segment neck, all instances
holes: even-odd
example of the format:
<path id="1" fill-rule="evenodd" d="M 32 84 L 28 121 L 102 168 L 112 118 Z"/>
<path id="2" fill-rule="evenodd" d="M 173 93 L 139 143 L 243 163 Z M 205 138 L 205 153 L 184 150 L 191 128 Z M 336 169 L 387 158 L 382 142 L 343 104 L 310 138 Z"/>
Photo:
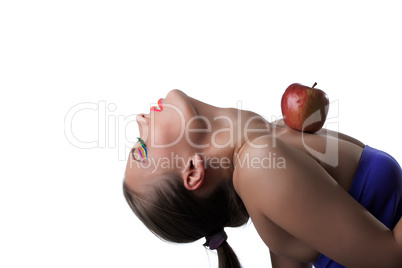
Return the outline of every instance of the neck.
<path id="1" fill-rule="evenodd" d="M 240 110 L 232 108 L 220 108 L 192 99 L 191 103 L 194 109 L 195 117 L 196 118 L 190 126 L 192 131 L 190 137 L 195 145 L 197 153 L 201 155 L 203 159 L 207 177 L 212 181 L 227 179 L 232 179 L 234 168 L 234 161 L 240 149 L 244 143 L 264 134 L 261 130 L 266 128 L 268 135 L 270 127 L 270 124 L 260 116 L 252 112 Z M 258 130 L 253 132 L 252 130 Z"/>

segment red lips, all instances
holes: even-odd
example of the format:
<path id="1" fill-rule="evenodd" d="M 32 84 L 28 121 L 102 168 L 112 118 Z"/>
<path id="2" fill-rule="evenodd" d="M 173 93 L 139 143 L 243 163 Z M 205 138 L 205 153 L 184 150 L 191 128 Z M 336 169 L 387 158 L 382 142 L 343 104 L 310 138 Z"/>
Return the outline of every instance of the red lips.
<path id="1" fill-rule="evenodd" d="M 162 99 L 162 98 L 158 100 L 158 108 L 154 106 L 151 107 L 151 111 L 157 112 L 161 112 L 163 110 Z"/>

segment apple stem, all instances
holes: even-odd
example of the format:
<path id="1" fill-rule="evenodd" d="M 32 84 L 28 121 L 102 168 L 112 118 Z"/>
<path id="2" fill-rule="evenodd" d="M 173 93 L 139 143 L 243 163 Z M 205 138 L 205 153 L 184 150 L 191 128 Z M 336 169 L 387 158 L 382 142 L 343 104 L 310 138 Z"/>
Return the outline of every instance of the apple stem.
<path id="1" fill-rule="evenodd" d="M 313 89 L 317 84 L 317 82 L 315 82 L 312 87 Z"/>

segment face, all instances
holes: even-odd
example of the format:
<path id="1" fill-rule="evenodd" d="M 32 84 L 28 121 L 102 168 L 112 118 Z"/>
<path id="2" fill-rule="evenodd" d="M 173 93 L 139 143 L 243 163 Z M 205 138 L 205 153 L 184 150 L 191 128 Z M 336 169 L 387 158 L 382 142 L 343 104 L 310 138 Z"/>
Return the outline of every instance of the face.
<path id="1" fill-rule="evenodd" d="M 188 158 L 192 153 L 192 148 L 186 139 L 185 128 L 195 115 L 195 110 L 192 104 L 192 99 L 182 92 L 178 90 L 173 90 L 168 93 L 166 97 L 159 100 L 157 105 L 151 108 L 149 114 L 138 114 L 137 119 L 139 127 L 140 139 L 133 147 L 130 152 L 127 163 L 125 177 L 125 181 L 129 188 L 139 191 L 152 182 L 152 178 L 158 175 L 169 171 L 178 172 L 184 169 Z"/>

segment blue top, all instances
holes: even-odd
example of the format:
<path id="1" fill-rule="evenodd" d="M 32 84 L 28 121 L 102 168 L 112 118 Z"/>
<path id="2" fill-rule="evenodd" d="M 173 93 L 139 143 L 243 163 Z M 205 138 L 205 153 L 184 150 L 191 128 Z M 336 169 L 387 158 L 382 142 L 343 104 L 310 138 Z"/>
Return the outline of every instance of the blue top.
<path id="1" fill-rule="evenodd" d="M 402 174 L 401 167 L 395 159 L 385 152 L 366 146 L 365 146 L 349 192 L 352 197 L 362 205 L 374 216 L 390 229 L 393 229 L 402 216 Z M 345 267 L 321 254 L 317 260 L 313 265 L 317 268 L 336 268 Z"/>

